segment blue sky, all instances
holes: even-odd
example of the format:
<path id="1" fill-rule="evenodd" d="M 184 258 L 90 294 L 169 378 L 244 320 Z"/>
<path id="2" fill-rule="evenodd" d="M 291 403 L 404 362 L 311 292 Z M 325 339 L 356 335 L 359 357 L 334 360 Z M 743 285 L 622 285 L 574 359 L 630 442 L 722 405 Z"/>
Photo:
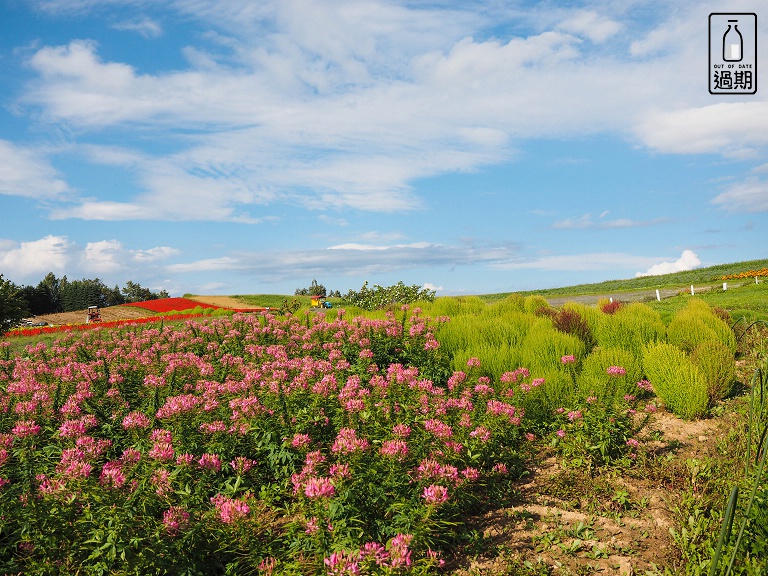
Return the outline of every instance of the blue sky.
<path id="1" fill-rule="evenodd" d="M 331 290 L 357 289 L 363 284 L 423 284 L 444 295 L 495 293 L 615 279 L 768 257 L 768 105 L 765 98 L 767 29 L 760 1 L 642 0 L 522 1 L 246 0 L 8 0 L 0 10 L 0 273 L 19 284 L 36 284 L 49 272 L 72 279 L 99 277 L 110 286 L 132 281 L 173 294 L 291 293 L 316 279 Z M 711 95 L 708 90 L 708 15 L 721 12 L 757 12 L 759 51 L 756 95 Z"/>

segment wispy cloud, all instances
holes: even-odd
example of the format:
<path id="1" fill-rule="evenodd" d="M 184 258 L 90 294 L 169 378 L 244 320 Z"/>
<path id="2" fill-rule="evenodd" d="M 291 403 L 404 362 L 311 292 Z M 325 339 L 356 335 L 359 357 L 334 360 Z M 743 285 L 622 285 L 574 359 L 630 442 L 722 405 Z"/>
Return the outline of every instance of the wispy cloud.
<path id="1" fill-rule="evenodd" d="M 112 26 L 115 30 L 120 30 L 136 32 L 146 38 L 156 38 L 162 35 L 163 32 L 162 27 L 158 22 L 150 18 L 144 17 L 145 18 L 133 19 L 117 23 Z"/>
<path id="2" fill-rule="evenodd" d="M 587 54 L 589 42 L 622 41 L 623 15 L 580 10 L 558 10 L 557 20 L 533 35 L 483 38 L 483 32 L 494 26 L 498 10 L 416 8 L 381 2 L 324 4 L 291 2 L 197 1 L 177 0 L 170 5 L 207 28 L 206 40 L 187 48 L 188 69 L 144 75 L 129 63 L 105 60 L 95 42 L 83 40 L 38 49 L 28 61 L 37 78 L 26 87 L 22 103 L 40 108 L 50 121 L 73 126 L 81 131 L 84 151 L 89 136 L 110 128 L 129 135 L 150 129 L 165 139 L 167 151 L 134 166 L 137 193 L 123 203 L 93 197 L 53 209 L 54 218 L 138 219 L 259 221 L 248 207 L 283 202 L 309 209 L 328 208 L 387 212 L 423 209 L 424 203 L 412 190 L 414 180 L 448 172 L 472 171 L 513 157 L 516 140 L 531 137 L 557 137 L 634 129 L 649 147 L 674 147 L 664 122 L 665 77 L 678 82 L 676 66 L 635 60 L 611 52 Z M 182 189 L 213 199 L 210 209 L 197 212 L 178 200 Z M 139 18 L 117 26 L 153 34 L 160 28 L 153 20 Z M 51 0 L 42 4 L 50 11 L 64 10 L 68 3 Z M 97 2 L 76 1 L 79 10 L 96 9 Z M 637 226 L 628 220 L 615 226 Z M 522 17 L 535 18 L 533 8 Z"/>
<path id="3" fill-rule="evenodd" d="M 336 274 L 344 276 L 380 274 L 418 270 L 422 271 L 431 267 L 444 266 L 457 267 L 489 264 L 494 265 L 508 261 L 516 256 L 518 250 L 517 246 L 505 246 L 443 245 L 424 242 L 417 242 L 408 244 L 381 245 L 350 243 L 332 246 L 325 249 L 282 251 L 274 252 L 269 259 L 259 253 L 239 252 L 212 259 L 206 259 L 169 265 L 168 270 L 175 273 L 196 273 L 202 271 L 216 271 L 225 270 L 258 275 L 274 282 L 297 277 L 313 277 L 332 268 Z"/>
<path id="4" fill-rule="evenodd" d="M 728 190 L 720 194 L 712 200 L 713 204 L 717 205 L 722 209 L 729 212 L 750 212 L 754 213 L 763 212 L 768 212 L 768 182 L 758 177 L 750 177 L 743 181 L 732 185 L 728 189 Z"/>
<path id="5" fill-rule="evenodd" d="M 4 140 L 0 140 L 0 194 L 42 199 L 51 199 L 61 196 L 70 190 L 69 186 L 49 162 L 44 152 L 19 146 Z"/>
<path id="6" fill-rule="evenodd" d="M 665 218 L 660 218 L 649 220 L 635 220 L 624 218 L 610 220 L 605 218 L 609 212 L 604 212 L 598 217 L 598 221 L 594 220 L 592 214 L 587 213 L 577 218 L 573 218 L 557 221 L 551 225 L 553 229 L 616 229 L 646 227 L 663 223 L 669 220 Z"/>
<path id="7" fill-rule="evenodd" d="M 619 252 L 593 252 L 593 253 L 550 255 L 534 258 L 522 258 L 493 266 L 500 269 L 513 270 L 530 269 L 569 272 L 616 270 L 646 266 L 653 262 L 655 258 Z"/>

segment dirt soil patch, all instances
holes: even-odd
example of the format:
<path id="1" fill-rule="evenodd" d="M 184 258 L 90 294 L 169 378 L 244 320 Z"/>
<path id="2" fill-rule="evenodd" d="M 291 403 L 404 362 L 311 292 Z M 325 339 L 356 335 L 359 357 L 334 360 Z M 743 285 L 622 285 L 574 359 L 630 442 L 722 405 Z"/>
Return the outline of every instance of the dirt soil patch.
<path id="1" fill-rule="evenodd" d="M 526 567 L 530 574 L 576 575 L 598 573 L 630 576 L 666 568 L 673 570 L 680 567 L 680 558 L 669 531 L 676 526 L 675 509 L 679 495 L 677 490 L 689 473 L 687 466 L 693 459 L 713 456 L 729 430 L 729 423 L 721 417 L 687 422 L 663 411 L 656 414 L 649 427 L 660 439 L 648 445 L 648 457 L 663 460 L 662 473 L 645 473 L 640 465 L 635 472 L 602 470 L 591 475 L 583 469 L 565 467 L 555 456 L 545 453 L 529 462 L 528 475 L 517 484 L 510 504 L 469 522 L 482 536 L 481 552 L 477 555 L 468 554 L 464 565 L 453 569 L 454 576 L 516 574 L 515 567 Z"/>
<path id="2" fill-rule="evenodd" d="M 102 308 L 100 311 L 102 320 L 106 322 L 113 321 L 141 318 L 155 315 L 155 313 L 141 308 L 126 306 L 113 306 Z M 84 309 L 79 311 L 74 311 L 37 316 L 32 319 L 35 321 L 44 321 L 52 325 L 82 324 L 86 323 L 87 315 Z"/>
<path id="3" fill-rule="evenodd" d="M 256 308 L 251 304 L 247 303 L 230 296 L 219 296 L 213 295 L 209 296 L 205 295 L 197 295 L 193 296 L 187 296 L 188 299 L 197 301 L 202 303 L 226 308 L 239 309 L 247 309 Z"/>

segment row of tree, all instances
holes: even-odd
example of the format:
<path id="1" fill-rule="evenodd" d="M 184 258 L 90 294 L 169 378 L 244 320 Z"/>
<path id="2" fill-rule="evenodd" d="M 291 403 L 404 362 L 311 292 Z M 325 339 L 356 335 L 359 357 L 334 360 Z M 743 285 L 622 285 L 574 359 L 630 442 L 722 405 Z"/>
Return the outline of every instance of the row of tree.
<path id="1" fill-rule="evenodd" d="M 324 285 L 318 283 L 316 279 L 313 279 L 309 287 L 305 288 L 297 288 L 294 294 L 296 296 L 305 296 L 336 297 L 340 298 L 341 294 L 339 290 L 333 291 L 334 290 L 328 291 Z"/>
<path id="2" fill-rule="evenodd" d="M 170 297 L 166 291 L 154 292 L 129 280 L 122 289 L 117 286 L 111 288 L 105 285 L 99 278 L 75 280 L 68 280 L 66 276 L 58 279 L 53 273 L 49 273 L 36 285 L 18 286 L 0 275 L 0 323 L 7 317 L 15 317 L 16 321 L 31 315 L 35 316 L 54 313 L 82 310 L 92 306 L 106 307 L 133 302 L 139 302 Z"/>

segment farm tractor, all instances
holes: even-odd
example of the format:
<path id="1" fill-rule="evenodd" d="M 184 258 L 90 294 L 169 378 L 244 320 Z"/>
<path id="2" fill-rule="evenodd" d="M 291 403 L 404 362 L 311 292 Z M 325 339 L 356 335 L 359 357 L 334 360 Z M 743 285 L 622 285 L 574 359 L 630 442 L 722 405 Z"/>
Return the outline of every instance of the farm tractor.
<path id="1" fill-rule="evenodd" d="M 332 308 L 332 303 L 326 300 L 325 296 L 311 296 L 311 308 L 323 308 L 328 309 Z"/>
<path id="2" fill-rule="evenodd" d="M 102 321 L 100 310 L 98 306 L 89 306 L 87 310 L 86 323 L 101 323 Z"/>

